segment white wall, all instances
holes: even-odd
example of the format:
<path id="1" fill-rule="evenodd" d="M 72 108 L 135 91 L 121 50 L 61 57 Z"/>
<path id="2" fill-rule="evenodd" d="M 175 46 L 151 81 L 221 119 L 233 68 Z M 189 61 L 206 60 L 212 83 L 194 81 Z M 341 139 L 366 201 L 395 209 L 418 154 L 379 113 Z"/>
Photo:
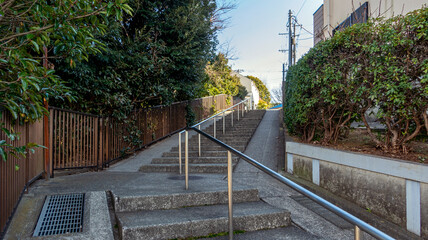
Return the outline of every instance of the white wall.
<path id="1" fill-rule="evenodd" d="M 428 0 L 324 0 L 324 37 L 329 38 L 332 34 L 332 30 L 347 18 L 351 15 L 351 13 L 363 4 L 363 3 L 368 2 L 369 6 L 368 13 L 369 11 L 369 17 L 375 17 L 382 16 L 388 18 L 399 15 L 403 15 L 414 10 L 422 8 L 424 5 L 428 5 Z"/>
<path id="2" fill-rule="evenodd" d="M 259 101 L 260 95 L 259 97 L 259 92 L 254 83 L 252 80 L 238 73 L 234 72 L 232 72 L 233 75 L 239 77 L 241 84 L 242 85 L 245 87 L 248 93 L 247 96 L 252 98 L 251 100 L 253 104 L 253 106 L 254 110 Z"/>

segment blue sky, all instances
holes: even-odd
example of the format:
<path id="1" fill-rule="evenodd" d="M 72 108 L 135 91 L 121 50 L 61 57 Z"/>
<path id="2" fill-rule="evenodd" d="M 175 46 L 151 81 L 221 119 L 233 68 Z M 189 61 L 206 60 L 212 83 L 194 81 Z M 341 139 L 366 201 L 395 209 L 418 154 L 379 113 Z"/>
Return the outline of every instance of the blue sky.
<path id="1" fill-rule="evenodd" d="M 240 69 L 244 70 L 243 75 L 252 75 L 257 77 L 266 83 L 269 89 L 277 88 L 281 86 L 282 76 L 282 63 L 288 59 L 288 53 L 280 53 L 278 49 L 288 49 L 288 38 L 277 34 L 281 32 L 287 32 L 286 27 L 289 8 L 296 15 L 301 8 L 297 17 L 298 21 L 305 28 L 311 32 L 313 31 L 313 14 L 322 4 L 323 0 L 236 0 L 237 7 L 228 14 L 230 21 L 227 28 L 223 30 L 219 33 L 218 37 L 220 45 L 220 50 L 226 48 L 227 42 L 232 50 L 232 56 L 237 59 L 228 62 L 234 70 Z M 299 39 L 306 39 L 308 40 L 298 40 L 297 53 L 298 58 L 313 46 L 313 40 L 311 35 L 296 27 L 296 33 L 300 33 Z"/>

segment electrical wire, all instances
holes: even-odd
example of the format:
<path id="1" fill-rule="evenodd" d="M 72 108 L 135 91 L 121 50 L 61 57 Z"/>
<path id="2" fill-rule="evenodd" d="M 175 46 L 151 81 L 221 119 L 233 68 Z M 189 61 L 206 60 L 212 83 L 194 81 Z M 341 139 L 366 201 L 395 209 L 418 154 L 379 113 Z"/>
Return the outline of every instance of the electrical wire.
<path id="1" fill-rule="evenodd" d="M 297 17 L 301 11 L 307 0 L 305 0 L 297 13 L 296 16 Z"/>

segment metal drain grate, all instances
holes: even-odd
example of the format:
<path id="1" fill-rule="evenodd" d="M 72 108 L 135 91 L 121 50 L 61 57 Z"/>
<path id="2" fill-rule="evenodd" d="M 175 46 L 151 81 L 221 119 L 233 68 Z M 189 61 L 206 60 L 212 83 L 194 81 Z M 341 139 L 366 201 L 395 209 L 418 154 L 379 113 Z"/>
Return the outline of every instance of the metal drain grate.
<path id="1" fill-rule="evenodd" d="M 83 227 L 83 219 L 84 197 L 84 193 L 78 194 L 56 195 L 47 196 L 40 215 L 34 232 L 33 236 L 43 236 L 60 234 L 73 233 L 81 232 Z"/>

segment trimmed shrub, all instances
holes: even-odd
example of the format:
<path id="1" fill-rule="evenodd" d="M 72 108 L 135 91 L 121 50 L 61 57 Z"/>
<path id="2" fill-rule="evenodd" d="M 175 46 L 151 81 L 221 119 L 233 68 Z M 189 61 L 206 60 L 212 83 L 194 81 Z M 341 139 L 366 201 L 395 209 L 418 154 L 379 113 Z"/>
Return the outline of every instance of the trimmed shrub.
<path id="1" fill-rule="evenodd" d="M 428 8 L 424 8 L 402 16 L 395 17 L 387 20 L 379 19 L 370 20 L 366 23 L 354 25 L 339 32 L 331 38 L 318 44 L 299 60 L 297 64 L 289 68 L 286 81 L 284 110 L 285 122 L 290 133 L 298 135 L 305 141 L 319 140 L 323 143 L 336 142 L 341 133 L 349 126 L 352 121 L 360 120 L 365 124 L 368 134 L 376 144 L 384 150 L 394 152 L 400 151 L 407 152 L 406 144 L 417 136 L 423 127 L 428 128 Z M 380 122 L 386 126 L 386 133 L 383 137 L 373 134 L 365 115 L 369 110 L 374 108 L 378 109 L 377 116 Z"/>

